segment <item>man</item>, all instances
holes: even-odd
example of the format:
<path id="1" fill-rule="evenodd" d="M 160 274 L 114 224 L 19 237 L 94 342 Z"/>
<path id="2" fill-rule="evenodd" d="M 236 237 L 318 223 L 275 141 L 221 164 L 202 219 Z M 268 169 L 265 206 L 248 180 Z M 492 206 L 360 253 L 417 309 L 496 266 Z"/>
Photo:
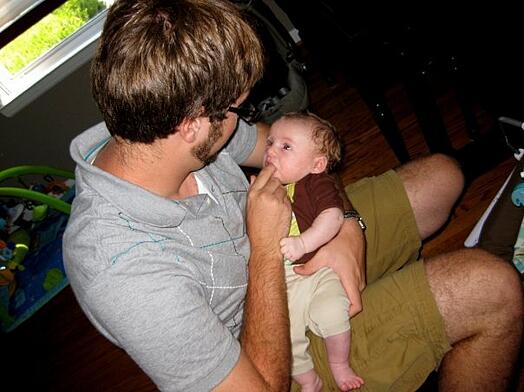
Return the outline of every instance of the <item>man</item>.
<path id="1" fill-rule="evenodd" d="M 269 166 L 248 184 L 237 164 L 261 167 L 267 131 L 264 125 L 250 126 L 238 119 L 239 106 L 262 73 L 262 50 L 254 33 L 230 2 L 219 0 L 121 0 L 111 6 L 92 69 L 93 93 L 106 122 L 83 133 L 72 142 L 71 153 L 76 162 L 77 193 L 64 239 L 64 260 L 73 290 L 89 319 L 103 335 L 127 352 L 162 390 L 285 390 L 289 389 L 290 349 L 283 265 L 278 242 L 288 231 L 290 208 L 284 190 L 272 176 L 274 168 Z M 440 366 L 443 390 L 502 390 L 508 381 L 521 338 L 522 299 L 519 279 L 510 267 L 482 251 L 461 251 L 413 263 L 397 271 L 404 263 L 415 259 L 420 242 L 443 224 L 462 187 L 462 177 L 454 162 L 443 156 L 433 156 L 374 179 L 366 179 L 348 188 L 348 195 L 366 222 L 368 288 L 363 293 L 365 237 L 352 212 L 338 235 L 305 266 L 295 268 L 298 273 L 308 274 L 325 265 L 338 273 L 352 303 L 350 312 L 353 317 L 352 363 L 366 381 L 366 387 L 374 391 L 394 387 L 400 390 L 415 389 L 433 368 Z"/>

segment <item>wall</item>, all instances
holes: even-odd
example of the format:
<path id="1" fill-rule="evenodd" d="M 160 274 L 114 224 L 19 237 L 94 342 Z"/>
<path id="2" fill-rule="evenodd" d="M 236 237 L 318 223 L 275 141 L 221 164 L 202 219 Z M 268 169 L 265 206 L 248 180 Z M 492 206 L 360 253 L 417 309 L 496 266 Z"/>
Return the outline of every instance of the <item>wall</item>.
<path id="1" fill-rule="evenodd" d="M 101 120 L 101 116 L 91 96 L 89 81 L 89 63 L 78 69 L 48 91 L 10 118 L 0 115 L 0 170 L 13 166 L 29 164 L 48 165 L 65 169 L 73 169 L 74 165 L 69 156 L 69 144 L 72 138 L 83 130 Z"/>

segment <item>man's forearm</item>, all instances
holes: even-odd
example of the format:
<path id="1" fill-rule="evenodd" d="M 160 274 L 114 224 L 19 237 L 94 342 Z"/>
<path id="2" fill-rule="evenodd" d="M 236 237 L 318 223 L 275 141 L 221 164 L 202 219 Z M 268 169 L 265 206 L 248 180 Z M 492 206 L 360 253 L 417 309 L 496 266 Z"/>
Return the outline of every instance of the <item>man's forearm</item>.
<path id="1" fill-rule="evenodd" d="M 254 248 L 252 252 L 249 264 L 249 278 L 244 315 L 243 327 L 240 340 L 243 349 L 259 372 L 267 383 L 270 389 L 277 391 L 289 389 L 291 351 L 290 346 L 288 309 L 283 261 L 279 251 L 272 251 Z"/>
<path id="2" fill-rule="evenodd" d="M 276 169 L 271 164 L 261 170 L 256 179 L 252 177 L 246 205 L 246 215 L 247 231 L 251 246 L 251 253 L 248 266 L 248 285 L 244 310 L 243 326 L 240 338 L 242 350 L 263 380 L 264 390 L 281 391 L 289 389 L 290 367 L 290 352 L 289 321 L 283 259 L 280 250 L 280 241 L 289 231 L 291 208 L 285 189 L 273 175 Z"/>

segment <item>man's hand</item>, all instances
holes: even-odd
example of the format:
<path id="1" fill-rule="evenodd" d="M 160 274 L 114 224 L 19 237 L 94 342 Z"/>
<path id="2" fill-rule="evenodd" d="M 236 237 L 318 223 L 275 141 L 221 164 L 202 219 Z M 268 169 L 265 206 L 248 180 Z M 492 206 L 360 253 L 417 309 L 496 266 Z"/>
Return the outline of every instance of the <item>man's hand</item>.
<path id="1" fill-rule="evenodd" d="M 357 222 L 353 220 L 346 220 L 337 236 L 327 244 L 320 248 L 316 255 L 309 261 L 306 264 L 294 267 L 294 271 L 298 274 L 303 275 L 310 275 L 317 271 L 323 267 L 330 267 L 339 277 L 351 303 L 350 312 L 351 318 L 362 310 L 362 305 L 361 292 L 366 287 L 365 276 L 365 238 L 363 233 Z"/>
<path id="2" fill-rule="evenodd" d="M 292 261 L 295 261 L 301 258 L 306 252 L 304 243 L 300 236 L 293 236 L 284 238 L 280 241 L 281 251 L 284 257 Z"/>
<path id="3" fill-rule="evenodd" d="M 279 246 L 280 240 L 288 235 L 291 216 L 291 206 L 285 189 L 277 179 L 272 176 L 275 170 L 275 166 L 269 165 L 261 170 L 257 177 L 252 176 L 247 199 L 247 230 L 252 248 L 259 248 L 265 251 L 280 250 Z"/>

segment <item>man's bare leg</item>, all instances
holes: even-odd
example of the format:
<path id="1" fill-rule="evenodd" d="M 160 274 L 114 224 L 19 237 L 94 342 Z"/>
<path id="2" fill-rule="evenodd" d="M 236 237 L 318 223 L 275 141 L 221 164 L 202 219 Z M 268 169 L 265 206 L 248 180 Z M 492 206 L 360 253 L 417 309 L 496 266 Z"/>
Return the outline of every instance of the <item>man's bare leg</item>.
<path id="1" fill-rule="evenodd" d="M 421 239 L 425 239 L 436 231 L 446 222 L 455 203 L 462 192 L 464 184 L 464 178 L 457 161 L 440 153 L 411 161 L 396 170 L 402 180 L 415 216 Z"/>
<path id="2" fill-rule="evenodd" d="M 454 349 L 446 354 L 439 370 L 439 386 L 442 391 L 506 391 L 519 351 L 522 337 L 523 321 L 523 295 L 520 279 L 513 266 L 480 249 L 465 249 L 439 256 L 426 261 L 426 270 L 430 287 L 435 297 L 437 305 L 444 320 L 446 332 Z"/>
<path id="3" fill-rule="evenodd" d="M 328 362 L 333 376 L 337 384 L 338 388 L 342 391 L 347 391 L 359 388 L 365 381 L 355 373 L 353 369 L 349 365 L 349 361 L 351 337 L 351 332 L 349 330 L 340 334 L 328 337 L 324 339 L 328 358 Z"/>
<path id="4" fill-rule="evenodd" d="M 474 390 L 491 391 L 506 390 L 520 346 L 523 326 L 523 297 L 520 279 L 512 266 L 480 249 L 464 249 L 425 260 L 425 265 L 429 283 L 445 323 L 446 332 L 454 348 L 445 357 L 439 370 L 441 391 L 469 391 Z M 464 180 L 458 164 L 452 159 L 440 154 L 410 162 L 396 170 L 402 180 L 415 215 L 421 238 L 425 239 L 436 231 L 447 220 L 450 211 L 462 191 Z"/>

